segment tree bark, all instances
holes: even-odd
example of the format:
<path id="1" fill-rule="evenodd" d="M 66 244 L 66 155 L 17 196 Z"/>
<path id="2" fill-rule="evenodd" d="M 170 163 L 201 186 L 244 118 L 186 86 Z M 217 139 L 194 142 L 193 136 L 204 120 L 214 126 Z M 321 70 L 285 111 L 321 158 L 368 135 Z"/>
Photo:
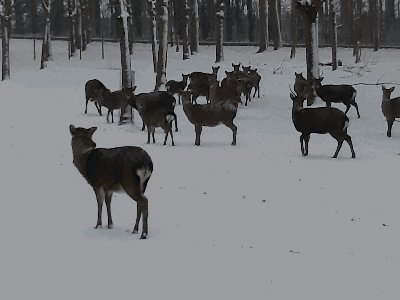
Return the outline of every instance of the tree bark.
<path id="1" fill-rule="evenodd" d="M 223 47 L 223 38 L 224 10 L 224 0 L 217 0 L 216 13 L 216 24 L 215 28 L 216 48 L 216 63 L 221 62 L 224 60 Z"/>
<path id="2" fill-rule="evenodd" d="M 276 0 L 271 0 L 269 1 L 270 5 L 270 8 L 272 20 L 271 20 L 273 25 L 271 29 L 272 29 L 272 37 L 274 44 L 274 50 L 275 50 L 279 49 L 282 45 L 281 31 L 280 24 L 280 17 L 278 5 L 278 1 Z"/>
<path id="3" fill-rule="evenodd" d="M 337 69 L 337 30 L 336 15 L 335 8 L 333 2 L 333 0 L 329 0 L 330 13 L 331 23 L 331 29 L 332 47 L 331 45 L 332 53 L 332 69 L 333 71 Z"/>
<path id="4" fill-rule="evenodd" d="M 150 17 L 151 23 L 151 42 L 152 48 L 153 68 L 155 74 L 157 71 L 157 54 L 158 50 L 157 39 L 157 30 L 156 17 L 155 4 L 155 0 L 147 0 L 148 9 L 148 13 Z"/>
<path id="5" fill-rule="evenodd" d="M 3 6 L 1 14 L 2 41 L 2 80 L 10 80 L 10 54 L 9 47 L 11 23 L 11 0 L 4 0 Z"/>
<path id="6" fill-rule="evenodd" d="M 43 35 L 42 49 L 41 60 L 40 69 L 43 69 L 47 67 L 47 62 L 51 60 L 52 60 L 51 36 L 50 12 L 52 0 L 42 0 L 42 4 L 44 13 L 45 20 L 46 20 L 45 24 L 44 37 Z"/>
<path id="7" fill-rule="evenodd" d="M 259 35 L 260 33 L 259 40 L 259 48 L 258 53 L 260 53 L 266 51 L 268 47 L 269 42 L 268 23 L 268 15 L 267 0 L 260 0 L 259 3 L 259 25 L 260 23 L 259 30 Z"/>
<path id="8" fill-rule="evenodd" d="M 67 5 L 69 24 L 69 46 L 70 48 L 69 55 L 73 57 L 76 51 L 76 45 L 75 40 L 76 42 L 75 33 L 75 26 L 76 4 L 76 0 L 68 0 Z"/>
<path id="9" fill-rule="evenodd" d="M 183 37 L 182 35 L 183 41 L 183 60 L 189 59 L 190 54 L 189 53 L 189 36 L 188 38 L 189 32 L 189 10 L 188 1 L 190 0 L 184 0 L 184 4 L 183 2 L 184 7 L 183 26 Z"/>
<path id="10" fill-rule="evenodd" d="M 295 8 L 295 4 L 296 0 L 292 0 L 291 5 L 291 40 L 292 44 L 291 45 L 291 52 L 290 57 L 291 59 L 295 57 L 296 53 L 297 41 L 298 37 L 297 18 L 297 11 Z"/>
<path id="11" fill-rule="evenodd" d="M 168 49 L 167 40 L 168 36 L 167 32 L 168 26 L 168 0 L 157 0 L 156 4 L 157 18 L 157 25 L 159 45 L 158 50 L 157 70 L 156 79 L 156 83 L 155 90 L 165 90 L 166 77 L 167 57 L 167 47 Z"/>
<path id="12" fill-rule="evenodd" d="M 196 53 L 199 51 L 199 23 L 198 4 L 198 0 L 190 0 L 189 4 L 189 8 L 190 14 L 189 12 L 190 20 L 190 46 L 191 54 Z"/>

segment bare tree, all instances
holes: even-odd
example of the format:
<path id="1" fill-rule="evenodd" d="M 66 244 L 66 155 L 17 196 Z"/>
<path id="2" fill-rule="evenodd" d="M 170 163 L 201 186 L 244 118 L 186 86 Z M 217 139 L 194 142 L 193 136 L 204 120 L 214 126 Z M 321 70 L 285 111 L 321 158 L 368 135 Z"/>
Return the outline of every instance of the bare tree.
<path id="1" fill-rule="evenodd" d="M 199 48 L 199 23 L 198 4 L 198 0 L 190 0 L 189 4 L 189 8 L 190 14 L 189 12 L 190 18 L 190 49 L 192 54 L 198 52 Z"/>
<path id="2" fill-rule="evenodd" d="M 156 0 L 156 8 L 158 41 L 159 41 L 157 66 L 156 83 L 155 90 L 165 90 L 167 58 L 168 38 L 168 0 Z"/>
<path id="3" fill-rule="evenodd" d="M 323 0 L 312 0 L 311 3 L 303 0 L 296 0 L 296 7 L 300 12 L 303 18 L 305 24 L 306 34 L 306 55 L 307 71 L 308 91 L 308 95 L 307 104 L 310 105 L 314 102 L 314 96 L 313 83 L 315 78 L 319 78 L 319 67 L 318 44 L 318 13 L 322 6 Z"/>
<path id="4" fill-rule="evenodd" d="M 274 50 L 275 50 L 279 49 L 282 45 L 281 31 L 280 24 L 280 15 L 279 11 L 278 0 L 269 0 L 271 16 L 272 20 L 271 19 L 273 25 L 271 29 L 272 29 L 272 37 L 274 44 Z"/>
<path id="5" fill-rule="evenodd" d="M 188 1 L 190 0 L 184 0 L 184 4 L 183 2 L 184 7 L 183 26 L 183 37 L 182 35 L 183 41 L 183 60 L 189 59 L 190 54 L 189 53 L 189 10 Z"/>
<path id="6" fill-rule="evenodd" d="M 296 50 L 298 35 L 297 13 L 297 11 L 295 8 L 296 3 L 295 5 L 296 0 L 292 0 L 291 5 L 291 40 L 292 44 L 291 47 L 291 51 L 290 58 L 294 58 L 296 54 Z"/>
<path id="7" fill-rule="evenodd" d="M 224 30 L 223 26 L 224 22 L 224 0 L 216 0 L 216 24 L 215 28 L 216 50 L 216 63 L 221 62 L 224 60 L 223 49 L 223 34 Z"/>
<path id="8" fill-rule="evenodd" d="M 40 69 L 44 69 L 47 65 L 48 61 L 52 60 L 51 36 L 51 30 L 50 32 L 51 27 L 50 18 L 50 12 L 52 0 L 42 0 L 42 5 L 44 13 L 45 23 L 45 27 L 42 45 L 42 49 L 41 60 Z"/>
<path id="9" fill-rule="evenodd" d="M 336 14 L 334 5 L 333 0 L 329 0 L 329 6 L 331 22 L 331 27 L 332 47 L 332 69 L 333 71 L 337 69 L 337 31 Z"/>
<path id="10" fill-rule="evenodd" d="M 148 13 L 150 17 L 151 23 L 151 43 L 152 47 L 153 67 L 154 73 L 158 72 L 157 71 L 157 54 L 158 50 L 157 39 L 157 32 L 156 15 L 155 4 L 156 6 L 155 0 L 147 0 L 147 3 Z"/>
<path id="11" fill-rule="evenodd" d="M 67 3 L 67 8 L 69 23 L 69 55 L 72 56 L 74 55 L 76 51 L 75 36 L 75 28 L 76 8 L 76 0 L 68 0 Z"/>
<path id="12" fill-rule="evenodd" d="M 11 12 L 12 0 L 4 0 L 0 2 L 1 8 L 1 16 L 0 14 L 1 20 L 2 42 L 2 80 L 10 80 L 10 59 L 9 46 L 11 26 Z"/>
<path id="13" fill-rule="evenodd" d="M 268 47 L 269 42 L 268 23 L 268 15 L 267 0 L 260 0 L 259 3 L 259 22 L 260 26 L 259 35 L 260 33 L 259 40 L 259 48 L 258 53 L 260 53 L 266 51 Z"/>

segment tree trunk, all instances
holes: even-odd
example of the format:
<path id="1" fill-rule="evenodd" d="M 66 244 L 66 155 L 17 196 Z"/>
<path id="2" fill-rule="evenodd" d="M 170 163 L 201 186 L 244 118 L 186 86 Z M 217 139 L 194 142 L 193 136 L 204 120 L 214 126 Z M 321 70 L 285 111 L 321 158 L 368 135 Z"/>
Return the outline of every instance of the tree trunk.
<path id="1" fill-rule="evenodd" d="M 76 49 L 82 50 L 82 12 L 80 0 L 75 0 L 76 13 L 75 14 L 75 23 L 74 21 L 75 27 L 75 41 Z"/>
<path id="2" fill-rule="evenodd" d="M 272 37 L 274 44 L 274 50 L 275 50 L 279 49 L 282 45 L 281 31 L 280 24 L 279 10 L 278 5 L 278 1 L 276 0 L 271 0 L 269 1 L 270 5 L 270 8 L 272 20 L 271 20 L 273 25 L 271 29 L 272 29 Z"/>
<path id="3" fill-rule="evenodd" d="M 159 45 L 158 50 L 157 70 L 156 79 L 156 83 L 155 90 L 165 90 L 166 77 L 167 55 L 167 47 L 168 49 L 167 40 L 168 36 L 167 32 L 168 26 L 168 0 L 157 0 L 156 4 L 157 6 L 157 24 Z"/>
<path id="4" fill-rule="evenodd" d="M 14 3 L 15 22 L 15 32 L 19 34 L 23 34 L 24 32 L 24 8 L 25 4 L 23 1 L 19 1 L 15 0 Z"/>
<path id="5" fill-rule="evenodd" d="M 76 5 L 76 0 L 68 0 L 67 4 L 68 9 L 69 27 L 69 42 L 70 56 L 74 56 L 74 55 L 76 51 L 76 47 L 75 40 L 76 40 L 75 35 L 75 25 Z"/>
<path id="6" fill-rule="evenodd" d="M 224 14 L 224 0 L 217 0 L 216 11 L 216 24 L 215 28 L 216 50 L 216 63 L 222 62 L 224 60 L 223 49 L 223 34 Z"/>
<path id="7" fill-rule="evenodd" d="M 329 0 L 330 13 L 331 23 L 331 30 L 332 44 L 331 49 L 332 47 L 332 69 L 333 71 L 337 69 L 337 30 L 336 15 L 335 8 L 333 2 L 333 0 Z"/>
<path id="8" fill-rule="evenodd" d="M 266 51 L 268 47 L 269 42 L 268 23 L 268 15 L 267 0 L 260 0 L 259 5 L 259 22 L 260 26 L 259 27 L 259 35 L 260 33 L 259 40 L 259 48 L 258 53 L 260 53 Z"/>
<path id="9" fill-rule="evenodd" d="M 291 52 L 290 57 L 291 59 L 295 57 L 296 53 L 296 49 L 298 36 L 297 19 L 297 11 L 295 8 L 295 0 L 292 0 L 291 5 L 291 40 L 292 44 L 291 45 Z"/>
<path id="10" fill-rule="evenodd" d="M 189 12 L 190 20 L 190 46 L 191 54 L 196 53 L 198 52 L 199 48 L 199 23 L 198 4 L 198 0 L 189 0 L 189 8 L 190 14 Z"/>
<path id="11" fill-rule="evenodd" d="M 155 4 L 155 0 L 147 0 L 148 8 L 148 13 L 150 17 L 151 23 L 151 40 L 152 48 L 153 68 L 155 74 L 157 71 L 157 54 L 158 50 L 157 39 L 157 30 L 156 17 Z"/>
<path id="12" fill-rule="evenodd" d="M 42 0 L 42 4 L 44 13 L 45 20 L 46 20 L 45 24 L 44 37 L 43 35 L 42 49 L 41 60 L 40 69 L 43 69 L 47 67 L 47 62 L 51 60 L 52 60 L 51 38 L 50 15 L 51 4 L 52 0 Z"/>
<path id="13" fill-rule="evenodd" d="M 189 31 L 189 12 L 188 1 L 190 0 L 184 0 L 184 4 L 183 2 L 184 7 L 183 26 L 183 37 L 182 35 L 183 41 L 183 60 L 189 59 L 190 54 L 189 53 L 189 37 L 188 39 Z"/>
<path id="14" fill-rule="evenodd" d="M 225 10 L 226 14 L 225 23 L 225 27 L 224 27 L 226 32 L 225 36 L 227 41 L 232 41 L 233 39 L 233 26 L 234 22 L 233 19 L 233 15 L 232 0 L 224 0 Z"/>
<path id="15" fill-rule="evenodd" d="M 36 60 L 36 42 L 37 24 L 37 2 L 36 0 L 32 0 L 31 3 L 31 11 L 32 17 L 31 15 L 32 21 L 32 25 L 33 43 L 33 59 Z"/>
<path id="16" fill-rule="evenodd" d="M 10 60 L 9 43 L 10 39 L 11 19 L 11 0 L 5 0 L 3 4 L 1 15 L 2 40 L 2 80 L 10 80 Z"/>

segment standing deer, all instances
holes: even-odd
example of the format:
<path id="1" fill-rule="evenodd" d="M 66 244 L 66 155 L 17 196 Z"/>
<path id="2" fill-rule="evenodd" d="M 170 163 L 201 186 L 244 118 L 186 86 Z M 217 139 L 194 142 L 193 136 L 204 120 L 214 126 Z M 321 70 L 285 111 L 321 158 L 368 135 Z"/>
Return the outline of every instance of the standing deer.
<path id="1" fill-rule="evenodd" d="M 355 158 L 355 154 L 351 138 L 347 133 L 347 129 L 349 125 L 349 119 L 344 112 L 336 108 L 329 107 L 307 108 L 303 108 L 303 103 L 305 99 L 305 95 L 297 95 L 291 91 L 290 97 L 293 101 L 292 112 L 292 121 L 297 131 L 301 133 L 300 139 L 301 151 L 303 156 L 308 156 L 308 145 L 311 133 L 324 134 L 329 133 L 332 137 L 336 139 L 338 143 L 336 151 L 333 158 L 337 158 L 339 152 L 344 140 L 349 144 L 353 158 Z M 305 141 L 305 146 L 303 145 Z"/>
<path id="2" fill-rule="evenodd" d="M 106 202 L 109 229 L 113 228 L 113 223 L 111 213 L 111 201 L 113 192 L 123 191 L 130 197 L 137 202 L 137 215 L 135 225 L 132 233 L 138 233 L 139 224 L 141 216 L 143 216 L 143 229 L 140 239 L 146 239 L 148 234 L 148 200 L 144 195 L 148 182 L 153 171 L 153 165 L 151 157 L 142 148 L 131 146 L 127 146 L 112 148 L 96 148 L 96 143 L 92 140 L 92 136 L 98 127 L 84 128 L 76 127 L 71 124 L 69 127 L 72 138 L 73 163 L 82 175 L 94 190 L 96 195 L 98 211 L 96 228 L 102 227 L 102 212 L 103 202 Z"/>
<path id="3" fill-rule="evenodd" d="M 212 76 L 217 76 L 219 68 L 221 67 L 218 66 L 216 67 L 212 67 L 212 73 L 194 72 L 193 72 L 189 75 L 190 83 L 188 87 L 192 94 L 192 102 L 197 104 L 197 98 L 200 96 L 205 96 L 207 100 L 207 104 L 209 101 L 209 88 L 210 90 L 209 77 Z"/>
<path id="4" fill-rule="evenodd" d="M 184 91 L 187 85 L 188 77 L 189 79 L 189 73 L 188 75 L 182 74 L 182 81 L 169 80 L 166 84 L 166 91 L 172 95 L 178 94 L 178 103 L 181 104 L 181 95 L 182 91 Z"/>
<path id="5" fill-rule="evenodd" d="M 214 127 L 220 124 L 223 124 L 232 130 L 233 135 L 233 139 L 231 145 L 236 145 L 237 126 L 232 122 L 236 116 L 237 110 L 236 106 L 229 101 L 216 103 L 200 104 L 193 104 L 190 99 L 190 92 L 186 91 L 182 93 L 182 99 L 183 109 L 188 119 L 195 127 L 196 138 L 195 139 L 195 145 L 200 147 L 200 138 L 203 126 Z"/>
<path id="6" fill-rule="evenodd" d="M 357 95 L 357 91 L 350 85 L 322 85 L 321 83 L 324 77 L 320 77 L 319 79 L 314 79 L 315 87 L 315 91 L 318 97 L 319 97 L 325 102 L 327 107 L 330 107 L 332 102 L 337 103 L 342 103 L 346 105 L 346 109 L 345 113 L 346 115 L 352 104 L 356 108 L 358 117 L 360 119 L 360 115 L 357 103 L 356 103 L 355 99 Z"/>
<path id="7" fill-rule="evenodd" d="M 110 90 L 106 88 L 104 84 L 100 81 L 96 79 L 92 79 L 88 81 L 87 81 L 85 85 L 85 97 L 86 99 L 85 114 L 87 114 L 87 110 L 88 102 L 90 101 L 94 102 L 100 116 L 102 116 L 101 107 L 102 106 L 98 103 L 106 93 L 108 93 Z"/>
<path id="8" fill-rule="evenodd" d="M 395 120 L 395 119 L 400 117 L 400 97 L 392 98 L 390 98 L 391 94 L 394 90 L 394 87 L 388 89 L 383 86 L 382 87 L 382 102 L 381 106 L 382 112 L 386 119 L 388 127 L 387 132 L 387 137 L 391 137 L 391 133 L 393 124 Z"/>

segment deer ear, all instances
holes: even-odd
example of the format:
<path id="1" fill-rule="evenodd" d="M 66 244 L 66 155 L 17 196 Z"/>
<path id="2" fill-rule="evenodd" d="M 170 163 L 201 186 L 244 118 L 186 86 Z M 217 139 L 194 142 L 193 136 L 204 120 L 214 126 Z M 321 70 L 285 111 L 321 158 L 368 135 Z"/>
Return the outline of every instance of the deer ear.
<path id="1" fill-rule="evenodd" d="M 297 97 L 293 94 L 295 93 L 290 93 L 290 98 L 293 100 Z"/>
<path id="2" fill-rule="evenodd" d="M 70 132 L 72 135 L 76 133 L 76 127 L 75 126 L 71 124 L 69 127 Z"/>
<path id="3" fill-rule="evenodd" d="M 394 85 L 391 89 L 390 87 L 390 91 L 393 92 L 395 88 Z"/>
<path id="4" fill-rule="evenodd" d="M 136 90 L 137 86 L 133 86 L 131 89 L 132 93 L 133 92 Z"/>
<path id="5" fill-rule="evenodd" d="M 92 136 L 93 134 L 97 129 L 97 127 L 93 127 L 89 128 L 89 132 Z"/>
<path id="6" fill-rule="evenodd" d="M 256 68 L 254 69 L 255 73 L 258 69 Z"/>

